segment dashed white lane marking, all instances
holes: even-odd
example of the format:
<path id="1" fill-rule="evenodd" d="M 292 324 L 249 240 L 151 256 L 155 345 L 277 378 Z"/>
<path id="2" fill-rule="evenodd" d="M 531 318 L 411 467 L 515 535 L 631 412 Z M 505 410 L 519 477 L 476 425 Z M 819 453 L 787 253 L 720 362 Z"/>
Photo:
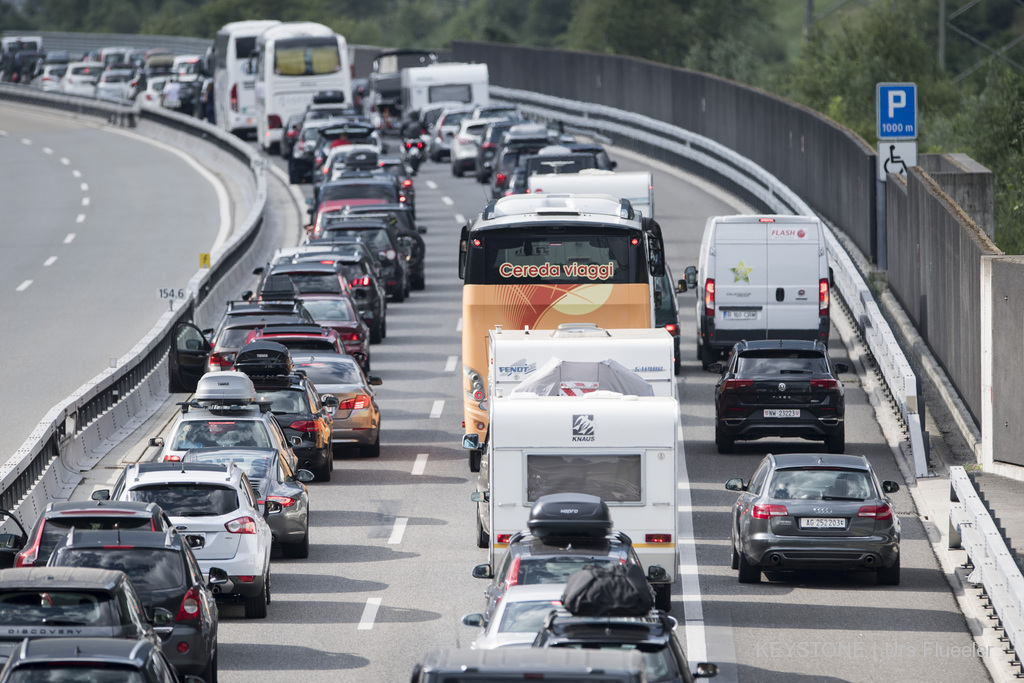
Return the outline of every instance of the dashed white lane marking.
<path id="1" fill-rule="evenodd" d="M 51 256 L 45 261 L 43 265 L 47 267 L 52 265 L 52 264 L 56 262 L 58 257 L 54 256 Z"/>
<path id="2" fill-rule="evenodd" d="M 72 173 L 75 178 L 80 178 L 81 176 L 81 172 L 78 170 L 73 170 Z"/>
<path id="3" fill-rule="evenodd" d="M 16 289 L 16 291 L 19 292 L 25 291 L 33 282 L 33 280 L 24 280 Z"/>
<path id="4" fill-rule="evenodd" d="M 457 332 L 461 332 L 463 328 L 463 319 L 460 317 L 457 322 L 456 329 Z"/>
<path id="5" fill-rule="evenodd" d="M 451 197 L 447 196 L 443 196 L 442 201 L 445 205 L 450 206 L 454 205 L 454 201 Z"/>
<path id="6" fill-rule="evenodd" d="M 21 143 L 29 147 L 32 143 L 31 139 L 25 138 L 21 138 Z"/>
<path id="7" fill-rule="evenodd" d="M 694 539 L 693 507 L 690 491 L 682 429 L 680 424 L 679 429 L 679 458 L 677 464 L 678 537 L 677 535 L 680 565 L 678 571 L 681 581 L 681 595 L 683 611 L 685 618 L 686 651 L 688 657 L 692 656 L 696 662 L 706 661 L 707 655 L 706 635 L 699 578 L 699 570 Z"/>
<path id="8" fill-rule="evenodd" d="M 446 364 L 444 370 L 446 372 L 452 372 L 456 369 L 457 363 L 457 356 L 448 356 Z"/>
<path id="9" fill-rule="evenodd" d="M 426 464 L 428 459 L 428 454 L 424 453 L 416 455 L 416 459 L 411 472 L 412 475 L 421 475 L 424 473 Z"/>
<path id="10" fill-rule="evenodd" d="M 457 224 L 465 224 L 466 222 L 465 216 L 459 213 L 456 213 L 454 217 Z"/>
<path id="11" fill-rule="evenodd" d="M 63 239 L 63 244 L 69 244 L 75 239 L 76 235 L 75 233 L 70 233 Z M 83 221 L 84 219 L 84 215 L 82 215 Z"/>
<path id="12" fill-rule="evenodd" d="M 400 544 L 408 522 L 408 518 L 396 518 L 391 536 L 388 540 L 387 544 Z"/>
<path id="13" fill-rule="evenodd" d="M 84 182 L 80 184 L 80 187 L 81 191 L 86 192 L 89 190 L 89 184 Z"/>
<path id="14" fill-rule="evenodd" d="M 48 154 L 46 155 L 51 155 L 53 154 L 53 150 L 51 148 L 47 147 L 43 147 L 42 149 L 43 153 Z"/>
<path id="15" fill-rule="evenodd" d="M 84 222 L 85 218 L 85 214 L 78 214 L 76 218 L 76 223 L 80 223 Z"/>
<path id="16" fill-rule="evenodd" d="M 0 137 L 7 137 L 8 135 L 7 131 L 3 130 L 0 130 Z"/>
<path id="17" fill-rule="evenodd" d="M 70 165 L 70 161 L 71 160 L 66 157 L 62 157 L 60 160 L 63 165 Z"/>
<path id="18" fill-rule="evenodd" d="M 435 400 L 431 411 L 429 417 L 432 418 L 440 418 L 445 402 L 444 400 Z"/>
<path id="19" fill-rule="evenodd" d="M 90 198 L 88 197 L 83 197 L 82 200 L 82 206 L 89 206 L 90 204 Z"/>
<path id="20" fill-rule="evenodd" d="M 376 615 L 383 598 L 368 598 L 364 610 L 357 628 L 357 630 L 369 630 L 373 628 Z"/>
<path id="21" fill-rule="evenodd" d="M 432 190 L 436 190 L 438 186 L 435 182 L 431 180 L 427 180 L 426 182 L 426 186 L 430 189 Z"/>

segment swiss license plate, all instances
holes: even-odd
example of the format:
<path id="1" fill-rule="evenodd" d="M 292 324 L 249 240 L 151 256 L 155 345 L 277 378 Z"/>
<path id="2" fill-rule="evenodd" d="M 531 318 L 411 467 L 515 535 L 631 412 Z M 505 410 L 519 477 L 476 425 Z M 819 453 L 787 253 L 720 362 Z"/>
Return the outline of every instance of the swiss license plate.
<path id="1" fill-rule="evenodd" d="M 723 309 L 723 318 L 742 320 L 752 320 L 757 319 L 759 313 L 755 310 L 735 310 Z"/>
<path id="2" fill-rule="evenodd" d="M 829 529 L 834 528 L 841 529 L 845 528 L 845 520 L 841 518 L 801 518 L 800 523 L 800 528 L 811 529 Z"/>
<path id="3" fill-rule="evenodd" d="M 800 416 L 800 412 L 799 409 L 764 409 L 764 418 L 796 418 Z"/>

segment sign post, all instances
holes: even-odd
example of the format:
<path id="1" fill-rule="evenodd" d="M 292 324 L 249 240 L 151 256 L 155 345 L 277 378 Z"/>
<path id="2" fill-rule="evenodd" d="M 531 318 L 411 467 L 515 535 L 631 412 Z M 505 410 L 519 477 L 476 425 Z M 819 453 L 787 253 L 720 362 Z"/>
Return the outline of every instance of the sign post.
<path id="1" fill-rule="evenodd" d="M 908 168 L 917 165 L 918 109 L 916 83 L 895 83 L 881 82 L 876 84 L 876 130 L 878 142 L 877 203 L 876 212 L 877 234 L 876 246 L 877 258 L 876 266 L 884 271 L 887 267 L 886 242 L 886 217 L 885 198 L 886 178 L 889 173 L 897 173 L 906 178 Z"/>

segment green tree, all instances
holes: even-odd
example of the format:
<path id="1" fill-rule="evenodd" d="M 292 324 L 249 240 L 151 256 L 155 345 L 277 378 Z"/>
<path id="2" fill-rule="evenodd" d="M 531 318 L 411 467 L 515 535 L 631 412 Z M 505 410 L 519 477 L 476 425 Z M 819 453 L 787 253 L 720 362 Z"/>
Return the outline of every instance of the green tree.
<path id="1" fill-rule="evenodd" d="M 685 16 L 680 7 L 671 0 L 589 0 L 578 5 L 562 41 L 567 49 L 636 56 L 668 64 L 682 65 L 688 46 Z"/>

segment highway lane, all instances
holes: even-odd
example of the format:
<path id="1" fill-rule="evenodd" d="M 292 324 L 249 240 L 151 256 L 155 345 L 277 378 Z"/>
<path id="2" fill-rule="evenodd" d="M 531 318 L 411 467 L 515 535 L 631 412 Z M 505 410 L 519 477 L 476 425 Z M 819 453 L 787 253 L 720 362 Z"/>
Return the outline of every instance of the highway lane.
<path id="1" fill-rule="evenodd" d="M 5 461 L 21 445 L 47 411 L 132 348 L 146 334 L 167 307 L 155 298 L 157 286 L 183 287 L 198 268 L 198 253 L 211 249 L 221 224 L 216 193 L 208 181 L 180 156 L 148 143 L 142 136 L 121 133 L 93 119 L 6 104 L 0 112 L 0 159 L 0 206 L 4 206 L 0 229 L 0 318 L 6 322 L 0 341 L 3 392 L 0 396 L 0 461 Z"/>
<path id="2" fill-rule="evenodd" d="M 458 622 L 462 614 L 481 610 L 483 582 L 470 578 L 471 567 L 487 558 L 474 544 L 472 481 L 460 444 L 461 411 L 458 363 L 461 284 L 456 277 L 457 216 L 472 217 L 483 206 L 483 187 L 468 179 L 452 179 L 446 165 L 426 164 L 417 180 L 419 223 L 427 226 L 427 289 L 390 308 L 388 339 L 374 348 L 374 373 L 385 380 L 378 392 L 384 416 L 381 458 L 370 460 L 352 456 L 339 459 L 333 482 L 311 486 L 314 533 L 309 560 L 274 560 L 273 602 L 266 621 L 246 621 L 239 606 L 221 608 L 220 675 L 226 682 L 300 676 L 311 681 L 401 681 L 432 647 L 466 646 L 476 633 Z M 739 446 L 737 455 L 720 456 L 714 451 L 711 428 L 713 376 L 702 372 L 693 354 L 693 311 L 683 306 L 684 368 L 681 396 L 689 490 L 692 494 L 699 592 L 687 595 L 701 606 L 684 614 L 678 585 L 673 614 L 689 624 L 688 633 L 723 670 L 718 680 L 983 680 L 988 677 L 976 657 L 962 656 L 972 640 L 935 561 L 908 495 L 896 496 L 904 527 L 904 582 L 900 587 L 878 588 L 870 577 L 805 573 L 792 581 L 740 587 L 728 565 L 728 511 L 735 497 L 721 487 L 729 476 L 748 476 L 767 451 L 814 449 L 814 444 L 771 441 Z M 695 260 L 705 217 L 735 210 L 721 195 L 660 171 L 656 176 L 657 205 L 675 275 Z M 847 377 L 850 408 L 849 451 L 869 454 L 883 478 L 901 479 L 866 398 L 852 375 Z M 621 170 L 635 170 L 642 165 L 619 156 Z M 846 353 L 835 339 L 832 351 L 841 359 Z"/>

